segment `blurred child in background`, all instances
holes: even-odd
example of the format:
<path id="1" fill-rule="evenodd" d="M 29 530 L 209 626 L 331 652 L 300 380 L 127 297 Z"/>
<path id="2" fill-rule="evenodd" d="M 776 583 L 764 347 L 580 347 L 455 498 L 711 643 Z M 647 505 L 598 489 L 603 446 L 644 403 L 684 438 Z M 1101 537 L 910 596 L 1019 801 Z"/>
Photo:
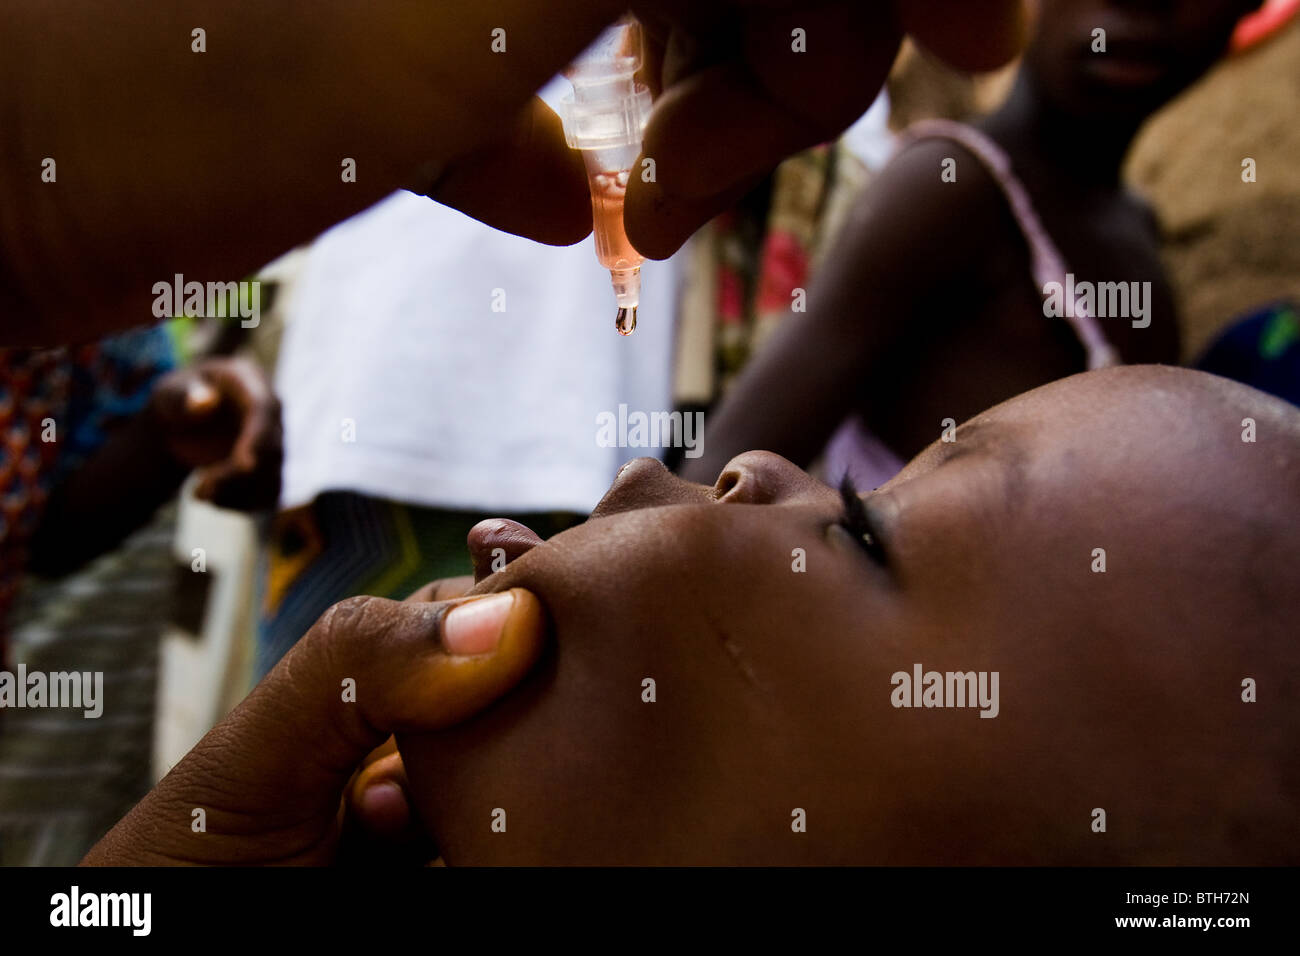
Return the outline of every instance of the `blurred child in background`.
<path id="1" fill-rule="evenodd" d="M 945 420 L 960 421 L 986 406 L 1072 372 L 1123 362 L 1173 362 L 1179 354 L 1174 300 L 1160 261 L 1155 217 L 1120 181 L 1121 165 L 1132 139 L 1146 118 L 1203 74 L 1223 52 L 1237 20 L 1258 3 L 1238 0 L 1159 5 L 1096 0 L 1084 4 L 1044 0 L 1034 37 L 1006 104 L 977 125 L 937 122 L 914 126 L 894 160 L 864 193 L 808 297 L 807 312 L 791 312 L 708 420 L 704 456 L 685 463 L 684 476 L 709 481 L 727 460 L 744 449 L 766 448 L 808 465 L 825 449 L 828 480 L 849 474 L 865 487 L 879 486 L 941 431 Z M 1117 282 L 1128 292 L 1117 316 L 1113 300 L 1065 301 L 1068 290 Z M 1048 298 L 1053 282 L 1061 285 L 1054 303 Z"/>

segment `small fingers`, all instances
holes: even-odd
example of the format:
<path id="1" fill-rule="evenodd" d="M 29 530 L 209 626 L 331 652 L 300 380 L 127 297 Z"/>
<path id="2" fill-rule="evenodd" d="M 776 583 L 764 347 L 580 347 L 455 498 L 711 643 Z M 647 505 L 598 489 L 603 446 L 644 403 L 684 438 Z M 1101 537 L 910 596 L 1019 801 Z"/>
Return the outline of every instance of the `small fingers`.
<path id="1" fill-rule="evenodd" d="M 347 797 L 348 811 L 358 826 L 368 834 L 387 840 L 396 840 L 408 834 L 411 828 L 412 816 L 408 792 L 409 786 L 401 756 L 394 752 L 370 762 L 359 772 L 348 790 Z"/>

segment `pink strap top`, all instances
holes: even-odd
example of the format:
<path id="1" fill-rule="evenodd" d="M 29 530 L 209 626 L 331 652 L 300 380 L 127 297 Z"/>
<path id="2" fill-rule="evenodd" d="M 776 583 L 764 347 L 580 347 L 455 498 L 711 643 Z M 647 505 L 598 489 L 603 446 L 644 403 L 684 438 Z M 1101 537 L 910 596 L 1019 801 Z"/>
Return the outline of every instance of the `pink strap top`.
<path id="1" fill-rule="evenodd" d="M 1049 282 L 1061 282 L 1064 289 L 1068 270 L 1063 257 L 1038 217 L 1026 189 L 1012 170 L 1010 160 L 1003 150 L 981 132 L 967 125 L 947 120 L 929 120 L 915 123 L 900 137 L 899 148 L 922 138 L 946 138 L 957 142 L 971 152 L 992 177 L 1004 195 L 1011 211 L 1030 248 L 1032 277 L 1043 295 Z M 850 415 L 833 436 L 824 450 L 823 473 L 833 485 L 847 472 L 861 489 L 875 489 L 891 478 L 904 466 L 900 458 L 865 427 L 857 415 Z M 1067 319 L 1085 350 L 1089 370 L 1120 364 L 1120 357 L 1103 333 L 1095 316 L 1077 298 Z"/>
<path id="2" fill-rule="evenodd" d="M 966 124 L 947 120 L 924 120 L 911 125 L 901 137 L 899 147 L 923 138 L 946 138 L 959 143 L 975 156 L 992 177 L 1004 195 L 1012 213 L 1029 246 L 1033 279 L 1045 296 L 1047 283 L 1058 282 L 1065 288 L 1068 269 L 1063 257 L 1038 217 L 1027 191 L 1012 169 L 1010 159 L 1000 147 L 982 132 Z M 1095 316 L 1076 298 L 1072 309 L 1066 309 L 1066 317 L 1086 352 L 1088 370 L 1120 364 L 1119 354 L 1106 338 Z"/>

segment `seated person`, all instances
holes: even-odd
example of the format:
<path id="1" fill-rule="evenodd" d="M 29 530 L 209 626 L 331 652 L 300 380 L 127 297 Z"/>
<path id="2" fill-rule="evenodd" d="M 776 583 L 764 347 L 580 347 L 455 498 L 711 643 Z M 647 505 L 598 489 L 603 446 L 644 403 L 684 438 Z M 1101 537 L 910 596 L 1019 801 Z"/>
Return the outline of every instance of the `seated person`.
<path id="1" fill-rule="evenodd" d="M 734 454 L 763 447 L 807 467 L 824 451 L 824 473 L 834 484 L 847 472 L 866 490 L 881 484 L 937 436 L 946 419 L 957 423 L 1007 398 L 1067 374 L 1117 363 L 1173 363 L 1179 355 L 1175 301 L 1161 260 L 1156 220 L 1147 204 L 1125 187 L 1120 172 L 1134 135 L 1153 113 L 1205 73 L 1225 50 L 1235 24 L 1258 0 L 1139 5 L 1102 0 L 1042 0 L 1034 35 L 1005 105 L 974 125 L 932 121 L 911 127 L 898 154 L 864 192 L 808 292 L 807 310 L 789 313 L 707 418 L 703 456 L 682 462 L 682 477 L 709 482 Z"/>
<path id="2" fill-rule="evenodd" d="M 505 688 L 499 652 L 476 640 L 454 667 L 461 680 L 479 665 L 494 684 L 459 711 L 447 701 L 475 697 L 441 671 L 423 676 L 439 627 L 437 604 L 342 604 L 94 850 L 87 862 L 327 861 L 350 768 L 394 730 L 407 768 L 410 799 L 448 863 L 1295 864 L 1300 786 L 1294 747 L 1300 715 L 1289 695 L 1300 674 L 1294 643 L 1300 557 L 1300 411 L 1266 394 L 1202 372 L 1135 365 L 1080 374 L 1046 385 L 976 416 L 871 495 L 833 490 L 773 454 L 749 452 L 728 463 L 713 487 L 685 483 L 648 458 L 626 465 L 589 521 L 543 542 L 512 522 L 484 521 L 469 536 L 477 568 L 499 546 L 511 560 L 470 589 L 475 596 L 509 591 L 521 613 L 544 607 L 554 639 L 518 687 L 472 720 L 464 720 Z M 186 815 L 214 794 L 237 820 L 193 836 Z M 904 686 L 916 671 L 978 675 L 963 706 L 951 683 Z M 356 681 L 364 719 L 341 719 L 338 678 L 370 669 Z M 396 611 L 424 618 L 413 631 L 392 625 Z M 518 626 L 501 639 L 506 651 L 523 644 Z"/>

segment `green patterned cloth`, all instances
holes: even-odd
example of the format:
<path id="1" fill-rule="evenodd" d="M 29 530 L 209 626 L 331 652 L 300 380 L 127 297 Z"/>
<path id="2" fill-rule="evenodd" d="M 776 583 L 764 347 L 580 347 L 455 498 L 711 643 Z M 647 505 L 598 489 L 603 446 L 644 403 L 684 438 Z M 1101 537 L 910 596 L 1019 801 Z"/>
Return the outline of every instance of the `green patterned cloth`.
<path id="1" fill-rule="evenodd" d="M 283 512 L 276 517 L 268 550 L 264 607 L 259 630 L 254 680 L 262 678 L 329 606 L 348 597 L 365 594 L 400 600 L 432 580 L 472 573 L 465 537 L 474 524 L 486 517 L 513 517 L 546 538 L 581 520 L 580 516 L 560 513 L 505 516 L 417 507 L 348 492 L 329 492 L 319 496 L 311 505 Z"/>

